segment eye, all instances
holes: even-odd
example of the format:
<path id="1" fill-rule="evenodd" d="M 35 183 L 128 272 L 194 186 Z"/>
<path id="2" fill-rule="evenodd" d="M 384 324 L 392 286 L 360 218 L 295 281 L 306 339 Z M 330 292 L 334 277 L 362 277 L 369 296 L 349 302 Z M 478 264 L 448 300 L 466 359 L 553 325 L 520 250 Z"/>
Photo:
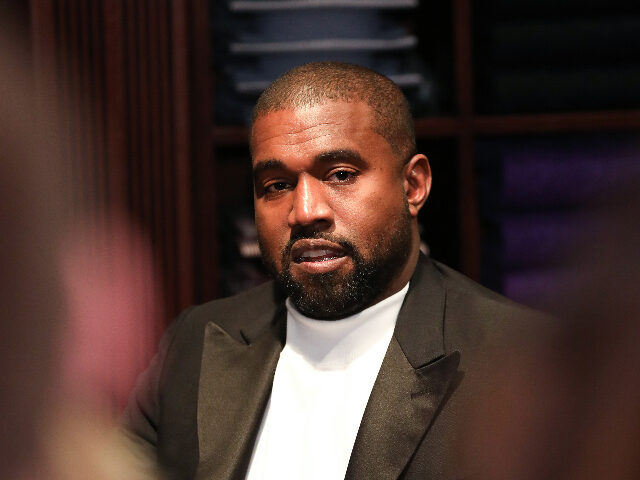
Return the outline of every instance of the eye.
<path id="1" fill-rule="evenodd" d="M 353 181 L 357 175 L 357 172 L 351 170 L 343 169 L 339 169 L 341 170 L 336 170 L 331 173 L 327 178 L 328 181 L 332 181 L 338 183 L 347 183 Z"/>
<path id="2" fill-rule="evenodd" d="M 275 181 L 270 183 L 269 183 L 264 186 L 264 192 L 268 194 L 272 194 L 281 192 L 287 190 L 291 188 L 291 183 L 284 181 Z"/>

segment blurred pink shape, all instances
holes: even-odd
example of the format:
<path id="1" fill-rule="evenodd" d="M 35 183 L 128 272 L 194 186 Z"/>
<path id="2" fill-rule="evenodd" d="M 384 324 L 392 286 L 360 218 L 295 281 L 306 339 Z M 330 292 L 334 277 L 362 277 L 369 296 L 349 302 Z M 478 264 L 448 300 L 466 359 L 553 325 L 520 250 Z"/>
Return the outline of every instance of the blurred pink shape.
<path id="1" fill-rule="evenodd" d="M 158 277 L 154 271 L 150 247 L 141 233 L 121 219 L 104 226 L 85 227 L 76 231 L 69 239 L 62 260 L 62 276 L 68 299 L 67 331 L 63 337 L 61 370 L 64 389 L 90 398 L 120 411 L 125 405 L 136 378 L 148 363 L 155 349 L 157 340 L 162 328 L 162 311 Z"/>

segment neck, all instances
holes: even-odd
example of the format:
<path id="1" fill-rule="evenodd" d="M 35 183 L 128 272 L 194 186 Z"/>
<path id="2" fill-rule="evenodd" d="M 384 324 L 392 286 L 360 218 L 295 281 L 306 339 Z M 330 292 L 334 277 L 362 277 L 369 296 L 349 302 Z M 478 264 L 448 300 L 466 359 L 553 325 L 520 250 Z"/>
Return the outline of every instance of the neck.
<path id="1" fill-rule="evenodd" d="M 414 231 L 411 244 L 410 252 L 404 265 L 397 275 L 392 280 L 389 284 L 374 300 L 369 306 L 372 306 L 398 292 L 408 283 L 412 276 L 417 264 L 420 252 L 419 248 L 420 240 L 419 235 Z"/>

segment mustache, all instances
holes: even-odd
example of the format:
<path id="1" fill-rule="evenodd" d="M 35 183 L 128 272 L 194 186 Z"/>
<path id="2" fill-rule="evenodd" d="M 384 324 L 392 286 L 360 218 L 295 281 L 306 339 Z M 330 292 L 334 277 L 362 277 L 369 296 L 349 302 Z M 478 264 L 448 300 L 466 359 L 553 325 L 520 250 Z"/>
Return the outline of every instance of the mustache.
<path id="1" fill-rule="evenodd" d="M 316 239 L 322 239 L 339 245 L 345 251 L 346 255 L 354 257 L 354 256 L 358 256 L 358 251 L 354 244 L 345 237 L 338 235 L 334 235 L 323 232 L 296 232 L 291 234 L 290 239 L 282 250 L 282 257 L 285 261 L 290 258 L 292 247 L 298 240 L 309 239 L 309 240 Z"/>

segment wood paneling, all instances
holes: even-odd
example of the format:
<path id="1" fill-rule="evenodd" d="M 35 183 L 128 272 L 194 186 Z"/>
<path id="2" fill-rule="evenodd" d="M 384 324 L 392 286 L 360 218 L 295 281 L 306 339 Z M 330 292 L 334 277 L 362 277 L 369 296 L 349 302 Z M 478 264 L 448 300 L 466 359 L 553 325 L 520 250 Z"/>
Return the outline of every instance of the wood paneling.
<path id="1" fill-rule="evenodd" d="M 194 211 L 201 202 L 194 191 L 195 170 L 206 166 L 210 146 L 208 108 L 201 98 L 206 89 L 200 64 L 198 76 L 193 74 L 194 64 L 202 61 L 203 51 L 193 51 L 194 37 L 207 22 L 207 3 L 202 1 L 171 0 L 31 0 L 30 5 L 34 68 L 39 93 L 55 92 L 58 99 L 65 154 L 72 164 L 70 175 L 74 184 L 82 186 L 75 195 L 75 204 L 97 222 L 105 221 L 116 210 L 126 210 L 151 238 L 155 260 L 164 288 L 165 309 L 168 318 L 196 300 L 197 283 L 215 271 L 215 264 L 200 269 L 197 279 L 194 259 L 201 244 L 195 241 Z M 216 295 L 216 284 L 210 282 L 201 294 Z M 200 135 L 191 118 L 197 114 L 197 125 L 207 125 L 205 134 Z M 200 29 L 194 32 L 191 26 L 200 24 Z M 206 158 L 197 160 L 195 153 Z M 194 89 L 195 78 L 199 90 Z"/>

